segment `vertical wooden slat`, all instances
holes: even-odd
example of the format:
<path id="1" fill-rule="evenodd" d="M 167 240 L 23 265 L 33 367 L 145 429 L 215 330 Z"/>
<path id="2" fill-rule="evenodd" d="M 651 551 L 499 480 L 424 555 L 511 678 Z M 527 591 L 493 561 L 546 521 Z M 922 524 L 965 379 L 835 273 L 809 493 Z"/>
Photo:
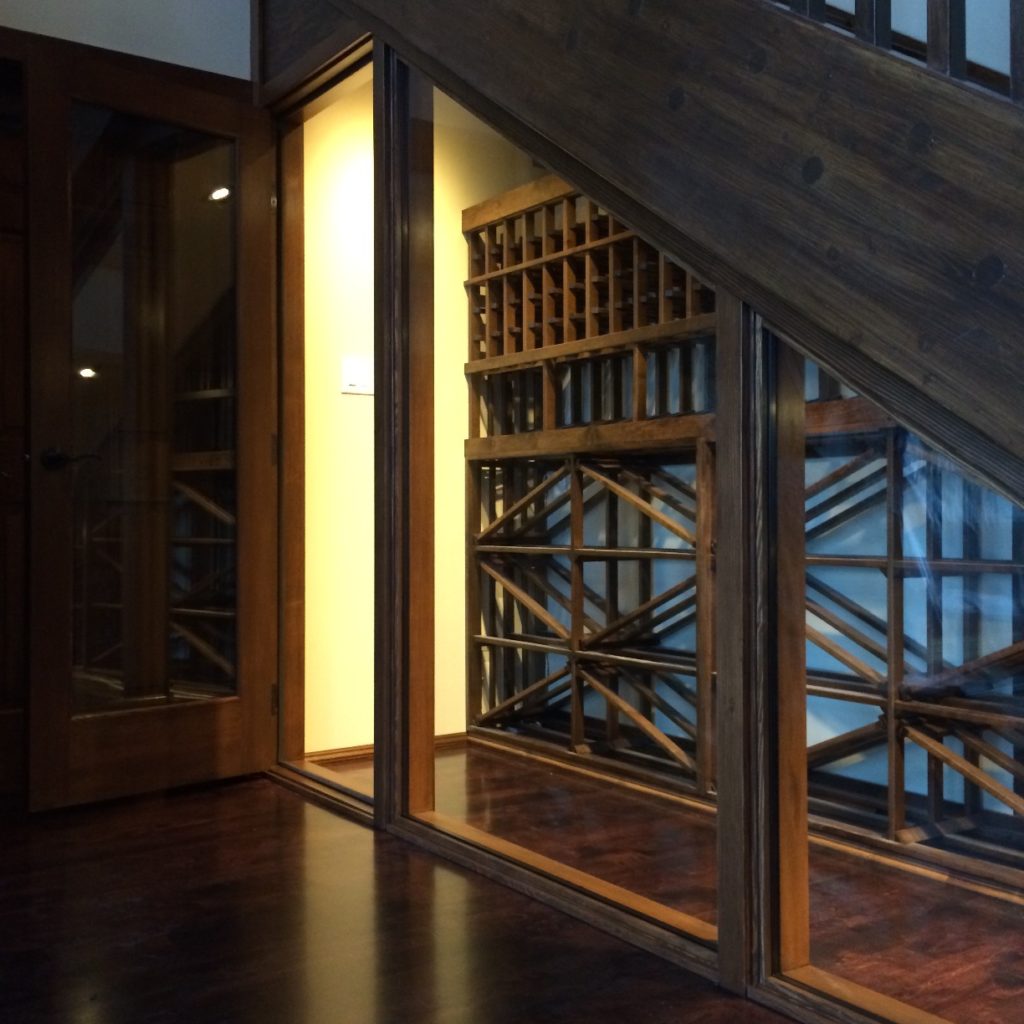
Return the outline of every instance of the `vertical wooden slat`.
<path id="1" fill-rule="evenodd" d="M 467 688 L 466 693 L 466 726 L 474 723 L 483 711 L 483 670 L 481 649 L 474 639 L 481 631 L 480 576 L 475 536 L 481 530 L 481 478 L 484 468 L 467 460 L 465 466 L 465 544 L 466 586 L 465 599 Z"/>
<path id="2" fill-rule="evenodd" d="M 777 706 L 779 931 L 778 960 L 782 972 L 808 965 L 809 959 L 809 885 L 807 795 L 805 609 L 806 599 L 804 552 L 805 434 L 804 359 L 795 350 L 780 342 L 776 347 L 775 400 L 775 445 L 773 535 L 775 587 Z"/>
<path id="3" fill-rule="evenodd" d="M 537 347 L 538 340 L 536 327 L 537 321 L 537 290 L 535 286 L 535 278 L 529 271 L 523 271 L 521 275 L 521 297 L 520 320 L 522 329 L 521 342 L 523 350 L 531 350 Z M 527 244 L 524 236 L 524 251 Z"/>
<path id="4" fill-rule="evenodd" d="M 1024 0 L 1009 0 L 1010 70 L 1010 95 L 1012 100 L 1018 103 L 1024 102 Z"/>
<path id="5" fill-rule="evenodd" d="M 619 617 L 619 563 L 617 559 L 609 559 L 606 563 L 606 607 L 605 624 L 613 622 Z M 605 530 L 606 544 L 613 548 L 619 545 L 619 498 L 609 490 L 606 494 L 605 505 Z M 620 740 L 620 719 L 619 712 L 610 702 L 606 702 L 606 736 L 609 744 L 614 745 Z M 613 467 L 607 470 L 609 477 L 615 479 L 617 472 Z M 611 685 L 614 690 L 618 691 L 618 679 Z"/>
<path id="6" fill-rule="evenodd" d="M 928 0 L 927 17 L 927 63 L 930 68 L 955 78 L 963 78 L 966 72 L 966 19 L 965 0 Z"/>
<path id="7" fill-rule="evenodd" d="M 580 649 L 583 637 L 584 591 L 583 562 L 577 554 L 584 541 L 584 485 L 582 473 L 575 461 L 570 461 L 570 545 L 572 550 L 571 561 L 571 606 L 570 654 L 572 682 L 571 723 L 571 747 L 576 752 L 586 752 L 583 700 L 583 681 L 575 655 Z"/>
<path id="8" fill-rule="evenodd" d="M 639 345 L 633 349 L 633 419 L 638 421 L 647 418 L 647 354 Z"/>
<path id="9" fill-rule="evenodd" d="M 884 49 L 891 48 L 891 0 L 856 0 L 855 15 L 855 33 L 860 38 Z"/>
<path id="10" fill-rule="evenodd" d="M 501 341 L 503 354 L 513 354 L 516 350 L 516 337 L 513 330 L 515 319 L 512 303 L 513 297 L 513 291 L 511 281 L 508 275 L 504 275 L 501 280 L 499 286 L 499 292 L 502 304 L 502 321 L 501 325 L 502 335 Z"/>
<path id="11" fill-rule="evenodd" d="M 713 683 L 715 640 L 714 538 L 716 496 L 715 451 L 707 440 L 701 439 L 696 446 L 696 483 L 697 505 L 696 537 L 697 615 L 697 768 L 697 781 L 700 792 L 706 794 L 714 790 L 714 700 Z"/>
<path id="12" fill-rule="evenodd" d="M 888 432 L 886 443 L 887 479 L 887 606 L 888 610 L 886 716 L 888 759 L 888 837 L 893 840 L 906 823 L 905 806 L 905 742 L 895 706 L 905 673 L 904 664 L 905 619 L 904 612 L 904 580 L 902 571 L 897 565 L 903 555 L 903 456 L 905 435 L 902 430 L 894 429 Z"/>
<path id="13" fill-rule="evenodd" d="M 632 293 L 632 327 L 639 327 L 645 325 L 647 321 L 644 317 L 643 312 L 645 305 L 645 269 L 641 267 L 641 260 L 646 261 L 646 255 L 643 250 L 643 246 L 638 238 L 633 238 Z"/>
<path id="14" fill-rule="evenodd" d="M 608 305 L 608 329 L 611 334 L 623 330 L 623 313 L 622 306 L 623 294 L 622 281 L 623 263 L 619 247 L 613 245 L 608 248 L 608 285 L 607 289 Z"/>

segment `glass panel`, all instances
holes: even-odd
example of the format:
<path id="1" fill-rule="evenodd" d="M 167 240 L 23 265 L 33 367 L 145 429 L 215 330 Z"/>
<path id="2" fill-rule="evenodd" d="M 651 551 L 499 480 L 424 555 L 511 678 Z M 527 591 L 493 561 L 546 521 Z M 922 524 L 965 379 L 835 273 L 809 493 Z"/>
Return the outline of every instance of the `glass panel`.
<path id="1" fill-rule="evenodd" d="M 985 0 L 984 3 L 966 3 L 966 52 L 968 61 L 972 62 L 1005 75 L 1009 75 L 1010 53 L 1010 0 Z"/>
<path id="2" fill-rule="evenodd" d="M 374 683 L 374 281 L 373 85 L 370 65 L 353 73 L 316 101 L 316 111 L 295 131 L 301 131 L 304 274 L 303 317 L 303 443 L 296 457 L 304 462 L 304 566 L 303 579 L 304 649 L 303 746 L 293 764 L 304 771 L 367 798 L 373 795 Z M 286 682 L 285 701 L 295 699 L 294 678 Z"/>
<path id="3" fill-rule="evenodd" d="M 434 644 L 434 798 L 411 808 L 458 834 L 502 851 L 713 943 L 716 915 L 711 566 L 715 450 L 705 438 L 714 411 L 714 292 L 595 202 L 557 178 L 438 91 L 433 92 L 434 268 L 433 416 Z"/>
<path id="4" fill-rule="evenodd" d="M 62 455 L 54 454 L 58 470 L 74 473 L 75 516 L 73 708 L 80 712 L 217 697 L 235 693 L 235 249 L 234 146 L 227 140 L 81 103 L 72 109 L 73 434 L 70 464 L 61 469 Z"/>
<path id="5" fill-rule="evenodd" d="M 1021 979 L 1014 957 L 1024 936 L 1020 906 L 1024 877 L 1024 511 L 873 405 L 807 361 L 805 371 L 806 714 L 809 797 L 810 963 L 845 979 L 961 1024 L 1016 1020 Z"/>

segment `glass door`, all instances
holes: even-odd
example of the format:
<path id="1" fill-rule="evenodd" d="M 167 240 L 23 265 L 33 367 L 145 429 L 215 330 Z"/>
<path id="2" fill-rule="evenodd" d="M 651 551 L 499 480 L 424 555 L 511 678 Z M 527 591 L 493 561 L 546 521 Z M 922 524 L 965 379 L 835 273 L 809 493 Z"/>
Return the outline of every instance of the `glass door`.
<path id="1" fill-rule="evenodd" d="M 33 275 L 33 288 L 48 286 L 47 312 L 33 324 L 33 504 L 33 616 L 31 794 L 33 807 L 62 805 L 266 768 L 272 756 L 274 647 L 273 353 L 269 343 L 269 288 L 257 295 L 256 262 L 245 258 L 260 234 L 240 242 L 241 226 L 261 206 L 248 193 L 260 190 L 252 129 L 258 121 L 238 104 L 217 99 L 200 119 L 188 93 L 162 87 L 158 111 L 144 110 L 151 82 L 135 82 L 136 110 L 89 89 L 87 76 L 82 96 L 50 96 L 54 117 L 38 130 L 33 157 L 46 148 L 67 182 L 32 212 L 52 229 L 48 267 Z M 269 187 L 260 216 L 270 220 Z"/>

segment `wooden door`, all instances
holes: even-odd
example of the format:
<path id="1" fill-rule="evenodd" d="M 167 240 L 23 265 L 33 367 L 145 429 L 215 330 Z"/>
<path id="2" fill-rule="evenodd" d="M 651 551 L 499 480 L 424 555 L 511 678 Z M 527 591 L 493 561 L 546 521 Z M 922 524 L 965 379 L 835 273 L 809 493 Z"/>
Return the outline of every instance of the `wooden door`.
<path id="1" fill-rule="evenodd" d="M 272 321 L 274 274 L 272 223 L 273 139 L 268 118 L 222 80 L 68 48 L 31 78 L 28 94 L 30 193 L 30 673 L 30 805 L 42 809 L 241 774 L 268 767 L 274 757 L 276 653 L 276 392 Z"/>

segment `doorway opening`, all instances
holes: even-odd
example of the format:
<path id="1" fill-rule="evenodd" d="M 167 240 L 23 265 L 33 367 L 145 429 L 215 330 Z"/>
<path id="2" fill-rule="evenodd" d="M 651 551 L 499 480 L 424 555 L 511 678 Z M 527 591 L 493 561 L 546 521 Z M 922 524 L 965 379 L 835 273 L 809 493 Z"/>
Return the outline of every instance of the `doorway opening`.
<path id="1" fill-rule="evenodd" d="M 283 550 L 284 648 L 281 755 L 289 767 L 369 803 L 373 794 L 374 686 L 374 474 L 373 73 L 368 59 L 301 109 L 282 137 L 284 252 L 284 395 L 282 509 L 286 524 Z"/>

